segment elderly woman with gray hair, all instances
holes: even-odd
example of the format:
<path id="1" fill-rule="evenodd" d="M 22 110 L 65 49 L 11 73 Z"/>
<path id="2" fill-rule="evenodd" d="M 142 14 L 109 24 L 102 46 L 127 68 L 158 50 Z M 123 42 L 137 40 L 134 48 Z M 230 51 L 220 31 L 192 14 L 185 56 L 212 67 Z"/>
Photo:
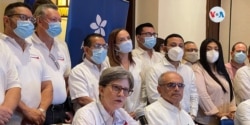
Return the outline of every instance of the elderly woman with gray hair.
<path id="1" fill-rule="evenodd" d="M 100 77 L 99 84 L 99 100 L 94 102 L 92 102 L 85 106 L 79 109 L 76 113 L 75 117 L 74 117 L 72 125 L 138 125 L 138 122 L 137 122 L 122 108 L 125 102 L 127 97 L 131 94 L 132 94 L 134 85 L 134 81 L 133 77 L 130 72 L 127 71 L 120 67 L 113 67 L 105 69 Z"/>

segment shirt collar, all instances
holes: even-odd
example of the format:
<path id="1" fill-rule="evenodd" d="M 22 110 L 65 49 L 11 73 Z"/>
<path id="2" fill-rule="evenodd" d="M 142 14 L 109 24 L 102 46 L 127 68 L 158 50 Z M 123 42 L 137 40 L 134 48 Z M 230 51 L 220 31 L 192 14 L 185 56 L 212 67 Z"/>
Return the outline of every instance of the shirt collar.
<path id="1" fill-rule="evenodd" d="M 114 113 L 113 117 L 111 116 L 110 115 L 105 109 L 101 103 L 100 100 L 97 100 L 97 105 L 100 110 L 100 112 L 104 120 L 103 122 L 102 120 L 102 124 L 104 124 L 104 122 L 111 121 L 113 121 L 113 123 L 125 123 L 125 119 L 124 121 L 122 118 L 117 110 L 118 110 L 120 109 L 115 110 Z"/>
<path id="2" fill-rule="evenodd" d="M 174 65 L 169 62 L 166 58 L 165 56 L 162 60 L 164 65 L 169 66 L 171 66 L 176 67 Z M 179 66 L 180 68 L 183 64 L 182 65 L 180 61 L 178 68 Z"/>
<path id="3" fill-rule="evenodd" d="M 98 70 L 99 70 L 96 64 L 93 63 L 85 57 L 83 60 L 84 64 L 88 66 L 86 67 L 92 68 L 90 69 L 94 68 Z M 104 69 L 103 62 L 101 65 L 101 71 Z"/>
<path id="4" fill-rule="evenodd" d="M 15 39 L 13 39 L 13 38 L 8 36 L 5 34 L 1 33 L 0 35 L 0 39 L 4 40 L 5 41 L 9 42 L 15 46 L 19 46 Z M 33 44 L 28 40 L 27 39 L 31 38 L 29 37 L 25 39 L 24 40 L 26 45 L 25 49 L 31 46 Z"/>
<path id="5" fill-rule="evenodd" d="M 182 109 L 181 108 L 180 106 L 179 108 L 173 105 L 164 99 L 165 98 L 160 97 L 159 99 L 158 97 L 158 101 L 162 104 L 162 106 L 174 112 L 178 112 Z"/>
<path id="6" fill-rule="evenodd" d="M 237 63 L 235 61 L 231 60 L 230 63 L 232 67 L 233 68 L 238 69 L 242 67 L 243 66 L 245 66 L 245 63 L 244 63 L 241 65 L 237 65 Z"/>
<path id="7" fill-rule="evenodd" d="M 41 40 L 37 35 L 36 33 L 33 33 L 31 39 L 32 39 L 32 43 L 33 42 L 40 45 L 45 46 L 47 48 L 46 44 L 43 42 Z M 56 41 L 54 37 L 53 40 L 54 38 L 53 42 L 54 41 L 52 46 L 57 46 L 58 43 Z"/>

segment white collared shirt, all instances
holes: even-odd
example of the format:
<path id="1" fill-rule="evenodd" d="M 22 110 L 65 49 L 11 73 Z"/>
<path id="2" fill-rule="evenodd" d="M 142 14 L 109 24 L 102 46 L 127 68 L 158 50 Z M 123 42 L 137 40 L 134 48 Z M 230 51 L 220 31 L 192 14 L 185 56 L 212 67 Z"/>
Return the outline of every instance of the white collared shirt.
<path id="1" fill-rule="evenodd" d="M 21 83 L 22 88 L 21 93 L 21 100 L 28 106 L 32 108 L 36 108 L 39 106 L 41 99 L 41 82 L 44 81 L 51 80 L 50 74 L 49 73 L 47 69 L 48 69 L 43 58 L 41 54 L 38 50 L 33 47 L 32 43 L 26 41 L 26 46 L 24 52 L 18 43 L 12 38 L 2 34 L 2 38 L 0 42 L 5 42 L 12 52 L 13 55 L 16 55 L 12 58 L 14 58 L 14 62 L 17 67 L 18 72 Z"/>
<path id="2" fill-rule="evenodd" d="M 234 124 L 235 125 L 250 125 L 250 116 L 249 118 L 250 114 L 250 99 L 247 100 L 239 104 L 235 113 Z"/>
<path id="3" fill-rule="evenodd" d="M 133 57 L 136 57 L 140 59 L 143 63 L 147 64 L 148 67 L 150 67 L 157 63 L 159 63 L 164 57 L 164 55 L 160 53 L 155 51 L 153 48 L 152 52 L 153 51 L 152 57 L 149 56 L 147 51 L 146 51 L 139 47 L 135 48 L 132 52 Z"/>
<path id="4" fill-rule="evenodd" d="M 53 97 L 52 104 L 62 104 L 66 100 L 67 96 L 65 79 L 64 78 L 69 76 L 69 75 L 71 68 L 71 63 L 68 48 L 66 44 L 67 43 L 62 42 L 55 38 L 54 37 L 54 41 L 51 50 L 49 50 L 45 43 L 41 41 L 35 33 L 28 39 L 27 38 L 28 42 L 30 39 L 36 49 L 37 47 L 37 49 L 41 52 L 44 59 L 45 59 L 47 66 L 48 64 L 48 69 L 52 77 L 53 93 Z M 55 60 L 51 59 L 50 54 L 52 54 L 55 58 Z M 59 66 L 59 70 L 55 63 L 55 61 L 57 61 Z"/>
<path id="5" fill-rule="evenodd" d="M 98 66 L 93 63 L 88 60 L 89 59 L 84 58 L 83 62 L 77 65 L 72 69 L 68 79 L 69 83 L 69 89 L 71 97 L 72 100 L 76 99 L 80 97 L 87 96 L 95 100 L 99 99 L 99 78 L 103 70 L 107 68 L 105 66 L 101 65 L 101 71 L 99 71 Z M 75 107 L 75 111 L 76 110 L 80 107 Z M 73 101 L 74 103 L 76 102 L 74 101 Z"/>
<path id="6" fill-rule="evenodd" d="M 17 70 L 15 65 L 14 64 L 13 56 L 14 56 L 11 52 L 6 44 L 1 41 L 0 44 L 0 61 L 1 59 L 0 68 L 0 105 L 2 104 L 5 98 L 6 91 L 12 88 L 17 87 L 21 88 L 21 84 L 19 79 Z"/>
<path id="7" fill-rule="evenodd" d="M 236 71 L 236 75 L 235 75 L 233 84 L 235 95 L 236 104 L 240 104 L 239 103 L 248 99 L 250 99 L 250 85 L 249 87 L 250 83 L 250 65 L 247 65 L 242 67 Z"/>
<path id="8" fill-rule="evenodd" d="M 114 115 L 112 118 L 104 108 L 102 104 L 98 100 L 93 102 L 92 102 L 81 108 L 77 111 L 75 115 L 73 120 L 72 125 L 125 125 L 125 121 L 127 124 L 128 125 L 140 125 L 122 108 L 116 109 L 114 113 Z"/>
<path id="9" fill-rule="evenodd" d="M 165 57 L 161 62 L 155 65 L 149 69 L 145 76 L 146 88 L 149 102 L 152 103 L 157 100 L 160 96 L 157 90 L 158 83 L 158 79 L 162 73 L 169 71 L 174 71 L 180 74 L 183 78 L 184 84 L 185 84 L 184 91 L 183 100 L 182 98 L 181 104 L 182 108 L 186 111 L 192 115 L 196 116 L 197 115 L 198 107 L 198 97 L 197 90 L 195 82 L 195 76 L 193 71 L 189 66 L 180 63 L 176 70 L 175 65 L 172 65 Z"/>
<path id="10" fill-rule="evenodd" d="M 22 86 L 21 93 L 21 101 L 23 101 L 28 107 L 33 108 L 38 108 L 41 102 L 41 85 L 43 81 L 49 81 L 51 80 L 51 76 L 48 71 L 48 68 L 42 55 L 32 44 L 31 42 L 25 41 L 25 49 L 23 50 L 17 42 L 12 38 L 1 33 L 1 37 L 0 42 L 5 42 L 12 52 L 14 60 L 14 63 L 17 67 L 18 74 L 21 82 L 21 88 Z M 22 114 L 18 112 L 14 112 L 14 113 L 11 120 L 10 120 L 8 124 L 20 124 L 22 119 Z"/>
<path id="11" fill-rule="evenodd" d="M 161 96 L 158 100 L 146 107 L 145 108 L 145 115 L 149 125 L 195 125 L 191 117 L 185 110 L 177 108 L 177 107 L 164 100 Z"/>

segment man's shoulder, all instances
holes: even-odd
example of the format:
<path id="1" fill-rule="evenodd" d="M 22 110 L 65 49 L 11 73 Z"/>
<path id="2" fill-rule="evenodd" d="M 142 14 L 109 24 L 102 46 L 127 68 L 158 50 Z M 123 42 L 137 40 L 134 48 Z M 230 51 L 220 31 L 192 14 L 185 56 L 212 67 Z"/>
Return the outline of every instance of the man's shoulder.
<path id="1" fill-rule="evenodd" d="M 250 72 L 250 65 L 246 65 L 240 68 L 236 71 L 236 75 L 238 73 L 246 73 L 244 72 L 249 73 L 250 73 L 249 70 Z"/>

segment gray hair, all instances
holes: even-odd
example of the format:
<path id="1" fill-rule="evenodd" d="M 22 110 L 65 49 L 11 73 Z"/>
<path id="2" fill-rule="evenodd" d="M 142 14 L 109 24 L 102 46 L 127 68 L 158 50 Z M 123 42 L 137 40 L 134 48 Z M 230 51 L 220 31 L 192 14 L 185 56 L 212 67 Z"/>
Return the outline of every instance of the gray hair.
<path id="1" fill-rule="evenodd" d="M 183 77 L 181 75 L 174 71 L 168 71 L 163 73 L 162 73 L 158 79 L 158 85 L 164 84 L 165 81 L 164 76 L 170 74 L 175 74 L 181 77 L 183 81 Z"/>
<path id="2" fill-rule="evenodd" d="M 128 79 L 129 83 L 129 89 L 132 90 L 134 86 L 134 79 L 132 75 L 129 71 L 127 71 L 121 67 L 119 66 L 115 66 L 117 67 L 113 67 L 105 69 L 102 73 L 100 77 L 99 84 L 99 86 L 103 86 L 104 87 L 111 83 L 113 81 L 121 79 Z"/>
<path id="3" fill-rule="evenodd" d="M 56 5 L 52 4 L 41 4 L 43 5 L 39 5 L 35 11 L 33 15 L 35 16 L 33 17 L 44 16 L 45 14 L 44 10 L 48 9 L 49 8 L 56 10 L 58 10 L 58 7 Z"/>

